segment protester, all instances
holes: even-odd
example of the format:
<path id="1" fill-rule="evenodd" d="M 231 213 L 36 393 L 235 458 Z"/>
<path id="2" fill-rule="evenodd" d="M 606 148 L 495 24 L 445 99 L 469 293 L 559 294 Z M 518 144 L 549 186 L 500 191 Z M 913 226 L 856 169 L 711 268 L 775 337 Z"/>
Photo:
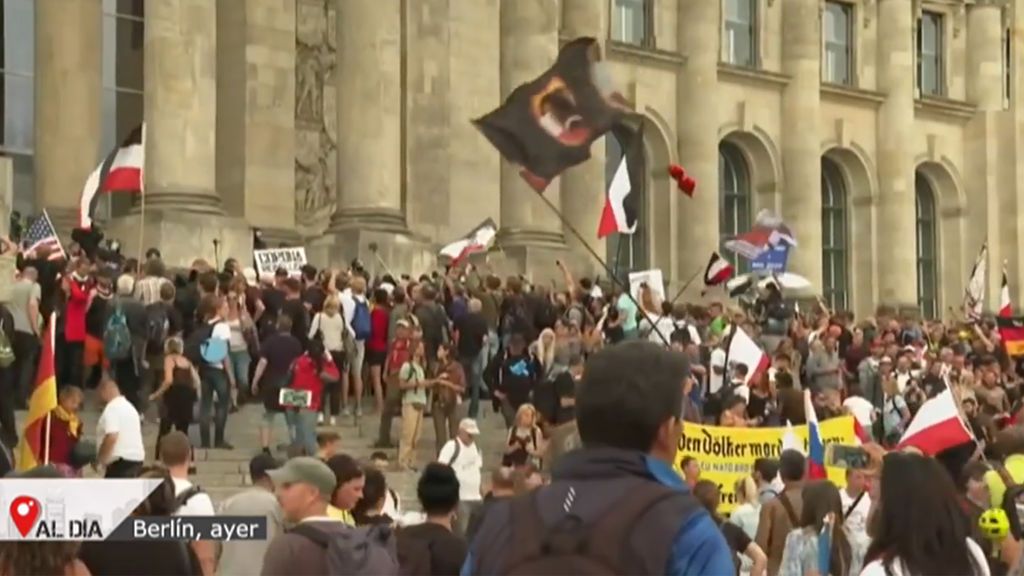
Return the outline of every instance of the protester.
<path id="1" fill-rule="evenodd" d="M 26 266 L 20 273 L 12 286 L 7 307 L 13 318 L 14 337 L 11 343 L 14 354 L 13 370 L 15 377 L 16 405 L 23 408 L 28 399 L 35 374 L 36 360 L 40 346 L 39 340 L 44 320 L 40 313 L 41 289 L 37 281 L 38 273 L 34 267 Z"/>
<path id="2" fill-rule="evenodd" d="M 369 369 L 371 388 L 373 392 L 377 412 L 380 413 L 383 409 L 383 389 L 382 370 L 388 354 L 390 315 L 389 294 L 384 288 L 377 288 L 373 293 L 373 305 L 371 311 L 371 327 L 370 336 L 366 342 L 366 357 L 365 362 Z"/>
<path id="3" fill-rule="evenodd" d="M 729 549 L 709 514 L 696 502 L 672 468 L 681 431 L 682 388 L 679 376 L 685 362 L 673 353 L 648 342 L 632 342 L 598 351 L 590 359 L 577 392 L 576 412 L 582 448 L 566 454 L 552 474 L 552 483 L 531 495 L 497 503 L 484 517 L 463 569 L 462 574 L 488 574 L 514 570 L 524 573 L 565 573 L 558 568 L 559 555 L 548 555 L 532 564 L 525 558 L 509 557 L 508 541 L 528 543 L 538 553 L 545 527 L 557 525 L 572 512 L 582 529 L 597 525 L 620 527 L 612 534 L 601 535 L 608 550 L 631 549 L 631 564 L 608 567 L 616 573 L 681 574 L 726 574 L 734 571 Z M 510 522 L 512 515 L 527 514 L 531 522 Z M 571 488 L 573 496 L 571 505 L 562 506 Z M 542 520 L 534 506 L 541 506 L 546 515 Z M 655 542 L 672 542 L 668 550 Z M 657 533 L 668 529 L 672 537 Z M 636 522 L 642 513 L 648 520 Z"/>
<path id="4" fill-rule="evenodd" d="M 253 380 L 252 391 L 254 395 L 259 395 L 262 399 L 265 411 L 262 423 L 259 430 L 260 440 L 263 451 L 269 454 L 274 424 L 277 415 L 284 413 L 279 401 L 280 390 L 287 385 L 287 376 L 292 365 L 303 353 L 302 343 L 292 334 L 292 319 L 285 314 L 278 319 L 276 332 L 265 339 L 261 345 L 261 358 L 257 364 Z"/>
<path id="5" fill-rule="evenodd" d="M 700 478 L 700 465 L 696 458 L 692 456 L 683 456 L 680 462 L 680 467 L 684 481 L 690 488 L 692 490 Z"/>
<path id="6" fill-rule="evenodd" d="M 328 506 L 336 487 L 336 476 L 326 464 L 313 457 L 298 457 L 290 460 L 282 467 L 268 471 L 275 488 L 285 522 L 296 527 L 275 536 L 270 542 L 263 557 L 261 574 L 265 576 L 285 576 L 296 574 L 315 576 L 329 576 L 327 548 L 312 538 L 321 534 L 328 538 L 338 536 L 349 528 L 345 523 L 328 516 Z"/>
<path id="7" fill-rule="evenodd" d="M 433 402 L 432 413 L 438 454 L 448 440 L 455 437 L 458 431 L 458 413 L 466 387 L 466 377 L 462 366 L 456 361 L 452 345 L 445 343 L 439 346 L 437 350 L 437 360 L 431 398 Z"/>
<path id="8" fill-rule="evenodd" d="M 351 512 L 356 526 L 367 526 L 378 525 L 391 526 L 395 523 L 393 518 L 384 511 L 389 495 L 389 490 L 384 473 L 372 466 L 364 469 L 364 483 L 361 497 Z"/>
<path id="9" fill-rule="evenodd" d="M 160 407 L 160 420 L 155 457 L 160 458 L 159 448 L 161 439 L 173 429 L 187 434 L 192 421 L 194 405 L 197 399 L 200 386 L 199 374 L 194 365 L 184 355 L 184 343 L 179 337 L 170 337 L 165 344 L 164 367 L 162 371 L 163 379 L 158 389 L 150 395 L 149 401 L 162 400 Z"/>
<path id="10" fill-rule="evenodd" d="M 329 431 L 323 431 L 316 434 L 317 449 L 315 456 L 325 462 L 340 451 L 341 437 L 337 432 Z"/>
<path id="11" fill-rule="evenodd" d="M 99 397 L 105 405 L 98 421 L 96 437 L 99 441 L 97 463 L 105 468 L 105 478 L 135 478 L 141 471 L 145 457 L 140 417 L 136 409 L 120 392 L 117 383 L 110 379 L 105 379 L 98 388 Z"/>
<path id="12" fill-rule="evenodd" d="M 468 305 L 468 313 L 462 316 L 455 325 L 455 332 L 457 336 L 457 343 L 458 361 L 461 365 L 464 373 L 469 394 L 470 402 L 467 414 L 469 418 L 476 418 L 479 414 L 479 400 L 483 385 L 483 372 L 489 358 L 485 358 L 488 335 L 490 330 L 487 320 L 482 312 L 482 303 L 480 299 L 471 298 Z"/>
<path id="13" fill-rule="evenodd" d="M 823 566 L 820 537 L 824 531 L 829 534 L 827 554 L 827 573 L 836 576 L 856 575 L 860 573 L 864 555 L 863 541 L 852 539 L 845 528 L 842 504 L 839 491 L 829 480 L 817 480 L 805 484 L 802 490 L 802 509 L 798 523 L 786 538 L 779 574 L 797 576 L 823 574 Z"/>
<path id="14" fill-rule="evenodd" d="M 739 527 L 752 539 L 756 537 L 761 505 L 759 500 L 756 482 L 752 476 L 744 476 L 737 480 L 734 486 L 734 492 L 737 505 L 730 515 L 728 520 Z"/>
<path id="15" fill-rule="evenodd" d="M 336 477 L 336 486 L 331 496 L 330 503 L 327 510 L 327 515 L 332 518 L 341 521 L 350 526 L 355 526 L 355 521 L 351 513 L 363 496 L 363 491 L 365 483 L 365 474 L 363 468 L 350 456 L 343 454 L 337 454 L 325 462 Z"/>
<path id="16" fill-rule="evenodd" d="M 310 340 L 319 339 L 330 356 L 336 366 L 343 375 L 341 379 L 325 383 L 322 402 L 323 411 L 317 417 L 318 424 L 322 424 L 328 417 L 330 426 L 335 426 L 342 402 L 342 381 L 347 375 L 347 361 L 344 345 L 347 327 L 344 317 L 341 313 L 341 304 L 336 296 L 331 295 L 324 301 L 322 311 L 316 314 L 311 323 L 309 335 Z"/>
<path id="17" fill-rule="evenodd" d="M 224 319 L 230 330 L 228 365 L 233 377 L 234 384 L 231 391 L 233 405 L 237 407 L 239 393 L 248 394 L 250 387 L 249 380 L 251 357 L 250 350 L 258 349 L 258 339 L 255 322 L 250 314 L 247 303 L 247 285 L 244 277 L 236 276 L 231 280 L 226 298 L 228 304 L 227 315 Z"/>
<path id="18" fill-rule="evenodd" d="M 413 350 L 409 359 L 402 367 L 399 373 L 399 388 L 403 390 L 402 403 L 402 428 L 398 459 L 398 467 L 414 470 L 415 447 L 418 442 L 422 426 L 427 399 L 426 389 L 434 383 L 425 377 L 427 359 L 423 342 L 418 342 Z"/>
<path id="19" fill-rule="evenodd" d="M 540 364 L 534 355 L 529 352 L 525 337 L 520 333 L 514 333 L 508 336 L 508 345 L 492 359 L 486 370 L 484 379 L 491 391 L 504 419 L 507 427 L 512 427 L 516 413 L 522 405 L 528 403 L 529 399 L 539 382 L 542 372 Z"/>
<path id="20" fill-rule="evenodd" d="M 37 576 L 91 576 L 89 569 L 78 557 L 81 543 L 72 541 L 16 541 L 0 541 L 0 573 L 14 576 L 23 574 Z"/>
<path id="21" fill-rule="evenodd" d="M 519 467 L 539 462 L 546 450 L 545 440 L 538 422 L 537 410 L 530 404 L 523 404 L 518 409 L 515 416 L 514 423 L 509 430 L 506 442 L 506 449 L 502 459 L 502 466 Z"/>
<path id="22" fill-rule="evenodd" d="M 200 430 L 201 444 L 203 448 L 213 447 L 230 450 L 234 447 L 224 439 L 230 401 L 229 390 L 235 386 L 233 372 L 229 356 L 230 327 L 224 320 L 228 314 L 228 305 L 226 299 L 213 295 L 207 295 L 202 299 L 198 310 L 204 328 L 196 330 L 186 343 L 186 354 L 197 367 L 201 383 L 200 406 Z M 189 353 L 190 344 L 195 341 L 199 357 L 192 357 Z M 213 445 L 210 436 L 211 419 L 213 426 Z"/>
<path id="23" fill-rule="evenodd" d="M 778 477 L 779 465 L 779 461 L 771 458 L 759 458 L 754 461 L 752 476 L 757 485 L 758 501 L 762 505 L 775 498 L 780 494 L 784 486 L 778 485 L 775 482 Z"/>
<path id="24" fill-rule="evenodd" d="M 799 527 L 802 510 L 802 494 L 806 463 L 805 457 L 798 451 L 787 449 L 782 452 L 779 461 L 779 475 L 784 484 L 784 490 L 779 493 L 777 497 L 763 504 L 761 508 L 757 534 L 755 540 L 768 557 L 768 575 L 773 576 L 779 574 L 787 536 L 792 530 Z"/>
<path id="25" fill-rule="evenodd" d="M 174 431 L 163 437 L 160 442 L 161 461 L 171 477 L 175 492 L 177 508 L 173 515 L 178 516 L 215 516 L 215 511 L 212 500 L 203 490 L 188 479 L 192 461 L 192 447 L 187 435 L 179 431 Z M 215 542 L 198 540 L 190 543 L 203 569 L 204 574 L 213 575 L 217 566 Z"/>
<path id="26" fill-rule="evenodd" d="M 222 542 L 217 567 L 217 574 L 221 576 L 250 576 L 260 573 L 264 556 L 270 541 L 283 532 L 283 519 L 281 509 L 274 494 L 274 486 L 268 472 L 279 468 L 281 464 L 268 454 L 259 454 L 249 461 L 249 473 L 252 487 L 230 497 L 219 506 L 218 515 L 229 516 L 265 517 L 267 524 L 267 537 L 262 540 L 235 540 Z"/>
<path id="27" fill-rule="evenodd" d="M 104 356 L 110 363 L 110 369 L 123 394 L 141 414 L 143 410 L 142 395 L 143 360 L 145 355 L 147 320 L 145 307 L 132 296 L 135 280 L 131 275 L 123 274 L 116 280 L 116 294 L 107 307 L 107 316 L 104 329 Z"/>
<path id="28" fill-rule="evenodd" d="M 342 414 L 346 416 L 352 415 L 354 410 L 348 405 L 350 389 L 356 406 L 354 412 L 357 417 L 362 415 L 363 369 L 366 353 L 366 343 L 372 333 L 372 317 L 366 294 L 367 287 L 365 278 L 357 275 L 350 280 L 348 288 L 340 293 L 340 298 L 352 345 L 347 350 L 347 364 L 349 368 L 349 378 L 343 382 L 342 397 Z"/>
<path id="29" fill-rule="evenodd" d="M 870 540 L 867 529 L 870 510 L 872 502 L 867 490 L 867 479 L 863 470 L 851 468 L 846 470 L 846 487 L 839 491 L 842 502 L 844 523 L 852 542 L 856 544 L 865 543 Z"/>
<path id="30" fill-rule="evenodd" d="M 482 504 L 481 481 L 481 471 L 483 467 L 483 458 L 479 448 L 475 441 L 480 434 L 480 430 L 475 420 L 467 418 L 460 421 L 455 437 L 445 443 L 438 456 L 438 461 L 451 467 L 455 472 L 459 482 L 460 490 L 459 503 L 454 530 L 457 535 L 465 535 L 471 516 Z"/>
<path id="31" fill-rule="evenodd" d="M 62 279 L 61 285 L 66 301 L 61 317 L 64 328 L 64 338 L 58 347 L 61 352 L 57 368 L 57 381 L 60 386 L 69 385 L 83 387 L 84 346 L 86 333 L 85 318 L 88 306 L 91 283 L 89 275 L 89 262 L 85 259 L 77 259 L 71 266 L 71 273 Z"/>
<path id="32" fill-rule="evenodd" d="M 719 527 L 733 555 L 735 568 L 739 573 L 743 558 L 750 561 L 752 565 L 748 573 L 752 576 L 763 576 L 767 561 L 764 553 L 746 532 L 735 524 L 726 521 L 717 514 L 721 499 L 718 487 L 712 482 L 708 480 L 699 480 L 692 489 L 695 497 L 708 512 Z"/>
<path id="33" fill-rule="evenodd" d="M 304 448 L 306 455 L 317 455 L 318 445 L 316 441 L 316 418 L 321 413 L 322 393 L 328 382 L 335 383 L 341 379 L 339 368 L 335 366 L 331 357 L 324 349 L 323 343 L 318 339 L 311 339 L 307 345 L 307 351 L 292 364 L 290 371 L 291 379 L 285 385 L 292 390 L 309 393 L 309 405 L 293 406 L 288 407 L 288 414 L 295 431 L 295 442 Z"/>
<path id="34" fill-rule="evenodd" d="M 404 528 L 398 532 L 398 553 L 400 566 L 403 574 L 428 574 L 436 576 L 458 576 L 467 553 L 467 543 L 453 532 L 453 522 L 460 499 L 460 487 L 455 473 L 450 466 L 440 463 L 429 463 L 424 468 L 417 485 L 417 496 L 427 518 L 424 523 Z"/>

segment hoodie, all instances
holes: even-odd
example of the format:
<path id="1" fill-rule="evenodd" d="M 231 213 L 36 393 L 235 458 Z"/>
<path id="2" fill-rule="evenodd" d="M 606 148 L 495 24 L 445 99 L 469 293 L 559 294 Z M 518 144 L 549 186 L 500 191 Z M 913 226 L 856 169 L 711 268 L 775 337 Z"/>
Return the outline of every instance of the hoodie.
<path id="1" fill-rule="evenodd" d="M 312 576 L 328 575 L 327 562 L 327 549 L 305 536 L 294 532 L 284 532 L 274 537 L 267 548 L 263 560 L 262 576 L 271 576 L 300 574 Z M 299 524 L 311 524 L 316 528 L 329 534 L 337 535 L 351 528 L 342 522 L 324 516 L 306 518 Z"/>

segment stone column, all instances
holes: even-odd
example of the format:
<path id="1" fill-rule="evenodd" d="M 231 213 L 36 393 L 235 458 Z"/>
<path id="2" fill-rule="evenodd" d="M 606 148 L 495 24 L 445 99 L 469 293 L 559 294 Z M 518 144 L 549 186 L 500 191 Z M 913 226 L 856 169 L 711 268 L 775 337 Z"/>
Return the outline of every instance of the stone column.
<path id="1" fill-rule="evenodd" d="M 559 49 L 558 30 L 558 0 L 502 0 L 500 7 L 500 85 L 502 101 L 518 86 L 539 76 L 555 61 Z M 503 247 L 561 247 L 564 242 L 561 222 L 519 175 L 519 168 L 502 160 L 500 172 L 501 186 L 501 242 Z M 543 193 L 556 207 L 560 206 L 560 179 L 555 179 Z"/>
<path id="2" fill-rule="evenodd" d="M 822 291 L 821 161 L 820 132 L 821 17 L 819 0 L 788 0 L 782 4 L 783 45 L 782 50 L 783 72 L 791 77 L 784 91 L 782 105 L 783 135 L 782 156 L 785 178 L 782 199 L 782 217 L 797 235 L 799 246 L 790 252 L 789 269 L 806 277 L 818 292 Z"/>
<path id="3" fill-rule="evenodd" d="M 147 208 L 223 215 L 216 185 L 216 3 L 208 0 L 161 0 L 146 3 L 144 56 L 145 74 L 146 169 L 145 174 Z"/>
<path id="4" fill-rule="evenodd" d="M 705 266 L 710 253 L 719 247 L 719 135 L 717 91 L 718 54 L 720 24 L 719 11 L 720 2 L 679 0 L 678 39 L 680 51 L 687 61 L 678 74 L 676 127 L 678 142 L 678 162 L 697 181 L 697 191 L 693 198 L 686 198 L 677 203 L 678 240 L 677 245 L 678 277 L 687 278 Z M 695 298 L 701 289 L 696 281 L 686 295 Z"/>
<path id="5" fill-rule="evenodd" d="M 401 1 L 344 0 L 337 2 L 337 57 L 334 75 L 337 91 L 338 141 L 338 180 L 337 207 L 330 224 L 330 232 L 353 229 L 401 232 L 407 229 L 403 207 L 404 167 L 402 66 L 403 28 Z"/>
<path id="6" fill-rule="evenodd" d="M 994 0 L 979 0 L 975 4 L 967 7 L 967 100 L 977 107 L 977 113 L 966 128 L 967 145 L 965 149 L 968 178 L 965 183 L 970 187 L 966 192 L 973 198 L 984 198 L 981 209 L 972 214 L 971 228 L 985 231 L 981 234 L 988 241 L 989 251 L 987 309 L 997 309 L 1001 287 L 1003 251 L 1000 212 L 1008 207 L 1000 205 L 1006 195 L 999 181 L 999 119 L 1003 106 L 1002 20 L 1001 3 Z M 944 293 L 951 296 L 959 285 L 948 286 Z M 966 244 L 967 254 L 973 254 L 977 247 L 971 244 Z M 945 233 L 944 240 L 956 242 L 961 240 Z M 943 273 L 943 278 L 949 278 L 950 274 Z"/>
<path id="7" fill-rule="evenodd" d="M 914 167 L 911 155 L 913 132 L 915 89 L 914 50 L 914 16 L 912 3 L 902 0 L 878 0 L 878 85 L 885 98 L 879 110 L 877 147 L 879 190 L 878 217 L 879 221 L 878 262 L 878 303 L 899 306 L 916 306 L 917 293 Z"/>
<path id="8" fill-rule="evenodd" d="M 602 138 L 591 146 L 591 157 L 588 161 L 565 172 L 561 177 L 562 209 L 566 217 L 585 237 L 590 245 L 600 255 L 606 254 L 606 243 L 604 239 L 597 239 L 595 231 L 603 210 L 605 189 L 606 141 Z M 586 36 L 597 38 L 603 46 L 607 45 L 609 12 L 605 3 L 588 0 L 563 0 L 562 34 L 569 39 Z M 571 235 L 566 235 L 566 243 L 573 253 L 592 268 L 599 266 L 589 255 L 580 241 Z M 642 213 L 638 225 L 651 228 L 652 224 Z"/>
<path id="9" fill-rule="evenodd" d="M 59 227 L 66 230 L 65 225 L 77 225 L 79 199 L 83 184 L 100 159 L 101 120 L 102 12 L 101 0 L 35 0 L 35 92 L 34 96 L 35 192 L 37 209 L 47 208 Z"/>

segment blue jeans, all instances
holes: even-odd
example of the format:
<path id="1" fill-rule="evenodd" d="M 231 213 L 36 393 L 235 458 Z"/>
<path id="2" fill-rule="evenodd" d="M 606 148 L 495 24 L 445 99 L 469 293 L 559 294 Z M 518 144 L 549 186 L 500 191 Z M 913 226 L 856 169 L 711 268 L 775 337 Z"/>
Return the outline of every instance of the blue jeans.
<path id="1" fill-rule="evenodd" d="M 497 330 L 489 330 L 487 336 L 487 342 L 485 342 L 482 351 L 484 355 L 484 367 L 496 355 L 497 355 L 500 350 L 502 343 L 498 336 Z"/>
<path id="2" fill-rule="evenodd" d="M 483 372 L 488 361 L 486 358 L 489 349 L 485 346 L 475 358 L 461 358 L 460 360 L 465 376 L 469 394 L 470 402 L 467 415 L 470 418 L 477 419 L 479 411 L 479 403 L 481 392 L 485 387 L 483 380 Z"/>
<path id="3" fill-rule="evenodd" d="M 247 350 L 229 351 L 229 360 L 235 379 L 237 389 L 241 391 L 248 391 L 249 387 L 249 371 L 251 358 Z"/>
<path id="4" fill-rule="evenodd" d="M 221 444 L 225 441 L 224 437 L 230 399 L 227 376 L 222 369 L 204 366 L 199 368 L 201 384 L 200 407 L 200 431 L 201 443 L 203 447 L 210 447 L 210 434 L 211 412 L 213 412 L 214 438 L 214 444 Z M 216 404 L 214 399 L 216 394 Z"/>
<path id="5" fill-rule="evenodd" d="M 292 436 L 291 440 L 293 444 L 298 444 L 303 447 L 306 455 L 315 457 L 318 451 L 318 446 L 316 438 L 316 432 L 317 412 L 307 409 L 300 409 L 286 411 L 286 420 L 289 424 L 289 429 Z"/>

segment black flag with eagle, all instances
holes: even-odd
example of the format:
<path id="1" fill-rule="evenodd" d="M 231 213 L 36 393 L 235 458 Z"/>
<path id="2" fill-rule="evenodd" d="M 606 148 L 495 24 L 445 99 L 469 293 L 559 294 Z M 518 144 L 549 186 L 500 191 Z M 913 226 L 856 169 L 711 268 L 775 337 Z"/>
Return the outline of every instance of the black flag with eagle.
<path id="1" fill-rule="evenodd" d="M 614 233 L 631 234 L 636 232 L 639 209 L 639 194 L 644 184 L 645 168 L 645 161 L 643 143 L 643 122 L 635 130 L 622 124 L 617 125 L 610 131 L 622 147 L 622 157 L 606 193 L 604 206 L 598 229 L 598 238 L 604 238 Z"/>

